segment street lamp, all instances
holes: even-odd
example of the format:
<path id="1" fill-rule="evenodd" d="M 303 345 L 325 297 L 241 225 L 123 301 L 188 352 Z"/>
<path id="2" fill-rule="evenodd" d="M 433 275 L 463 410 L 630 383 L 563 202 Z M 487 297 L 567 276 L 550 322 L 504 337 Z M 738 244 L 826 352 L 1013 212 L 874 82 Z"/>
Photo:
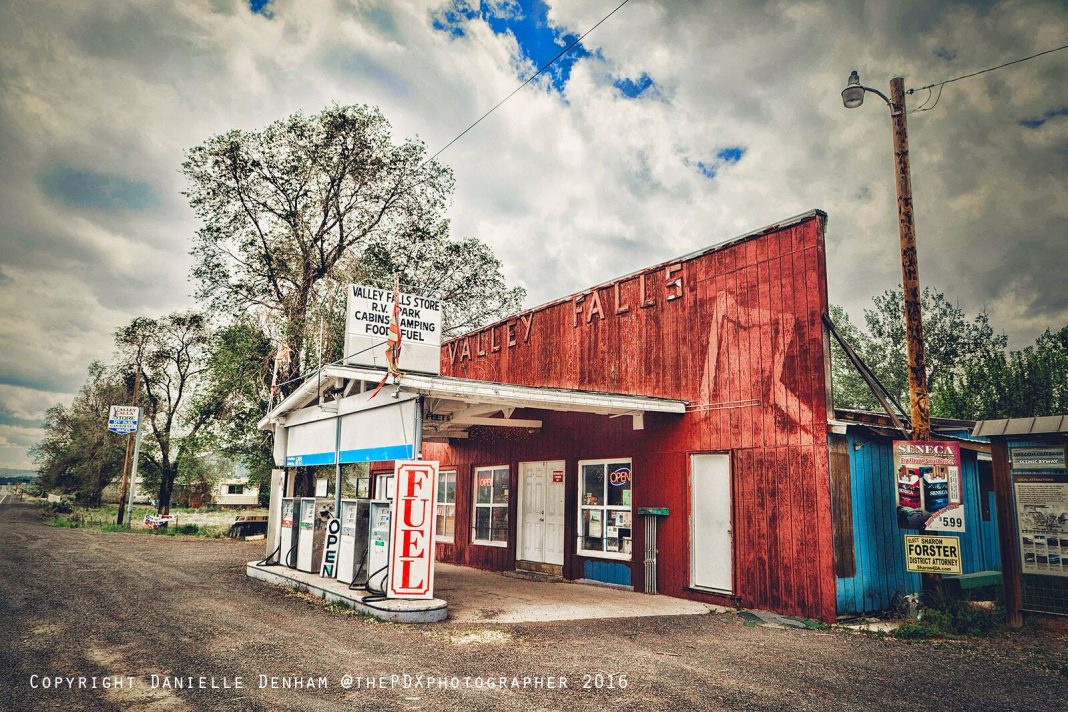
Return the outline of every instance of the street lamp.
<path id="1" fill-rule="evenodd" d="M 906 342 L 909 362 L 908 367 L 912 436 L 913 440 L 929 440 L 931 435 L 930 418 L 920 300 L 920 289 L 913 209 L 903 79 L 898 77 L 891 80 L 889 98 L 878 90 L 861 85 L 858 71 L 853 69 L 842 92 L 843 105 L 850 110 L 862 106 L 865 92 L 870 92 L 882 98 L 890 110 L 893 137 L 900 245 L 902 268 L 902 280 L 906 329 Z"/>

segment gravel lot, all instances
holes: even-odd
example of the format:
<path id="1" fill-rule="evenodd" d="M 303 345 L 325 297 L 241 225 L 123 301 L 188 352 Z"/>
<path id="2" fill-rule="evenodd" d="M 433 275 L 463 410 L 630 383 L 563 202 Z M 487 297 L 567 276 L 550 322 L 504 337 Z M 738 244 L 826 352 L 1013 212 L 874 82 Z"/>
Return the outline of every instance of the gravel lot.
<path id="1" fill-rule="evenodd" d="M 830 709 L 1063 709 L 1068 695 L 1068 631 L 1055 623 L 1031 623 L 1027 631 L 990 640 L 907 642 L 842 631 L 807 631 L 747 627 L 736 614 L 486 626 L 453 623 L 416 627 L 382 623 L 331 610 L 298 594 L 266 586 L 243 576 L 243 563 L 262 553 L 262 543 L 145 536 L 48 527 L 31 505 L 0 505 L 0 624 L 8 642 L 0 651 L 0 709 L 458 709 Z M 568 689 L 477 688 L 476 677 L 564 677 Z M 108 676 L 134 676 L 134 685 L 108 689 L 42 689 L 42 677 L 85 676 L 88 687 Z M 389 687 L 388 675 L 458 677 L 459 689 Z M 327 678 L 325 689 L 260 689 L 261 676 L 280 678 Z M 203 677 L 220 688 L 176 690 L 152 686 L 152 676 Z M 626 675 L 625 689 L 584 689 L 584 675 Z M 344 674 L 360 679 L 387 675 L 385 688 L 341 687 Z M 244 689 L 221 689 L 241 676 Z"/>

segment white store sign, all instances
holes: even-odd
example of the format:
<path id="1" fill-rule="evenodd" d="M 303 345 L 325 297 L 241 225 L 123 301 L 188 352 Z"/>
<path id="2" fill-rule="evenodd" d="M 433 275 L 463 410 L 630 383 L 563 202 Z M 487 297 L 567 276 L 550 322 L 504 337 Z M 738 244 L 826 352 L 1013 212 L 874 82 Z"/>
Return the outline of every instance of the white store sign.
<path id="1" fill-rule="evenodd" d="M 387 368 L 386 344 L 393 308 L 393 290 L 360 285 L 348 285 L 345 342 L 345 364 Z M 402 340 L 399 364 L 402 371 L 440 374 L 441 314 L 441 300 L 403 293 L 400 296 L 400 324 Z"/>
<path id="2" fill-rule="evenodd" d="M 114 405 L 110 407 L 108 422 L 108 430 L 115 433 L 122 434 L 128 434 L 136 432 L 138 424 L 138 406 Z"/>

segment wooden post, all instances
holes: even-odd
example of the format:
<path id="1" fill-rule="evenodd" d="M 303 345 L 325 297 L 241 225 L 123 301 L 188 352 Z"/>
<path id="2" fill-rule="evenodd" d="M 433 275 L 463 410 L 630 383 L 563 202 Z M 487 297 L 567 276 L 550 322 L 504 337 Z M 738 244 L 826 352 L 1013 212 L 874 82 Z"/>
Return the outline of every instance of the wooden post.
<path id="1" fill-rule="evenodd" d="M 992 437 L 991 442 L 993 482 L 997 512 L 997 517 L 1006 619 L 1006 624 L 1013 629 L 1023 626 L 1022 607 L 1022 588 L 1019 543 L 1016 530 L 1015 511 L 1009 465 L 1007 442 L 1004 437 Z"/>
<path id="2" fill-rule="evenodd" d="M 118 514 L 116 522 L 119 526 L 124 523 L 129 489 L 133 485 L 129 480 L 130 466 L 136 433 L 131 434 L 127 434 L 127 439 L 122 478 L 121 482 L 118 509 Z M 133 393 L 133 405 L 137 406 L 139 395 L 141 374 L 139 366 L 136 371 Z"/>
<path id="3" fill-rule="evenodd" d="M 912 429 L 912 440 L 929 440 L 931 436 L 930 414 L 921 313 L 921 299 L 913 208 L 903 78 L 893 78 L 890 85 L 891 99 L 891 115 L 895 161 L 895 178 L 898 203 L 898 212 L 906 336 Z"/>

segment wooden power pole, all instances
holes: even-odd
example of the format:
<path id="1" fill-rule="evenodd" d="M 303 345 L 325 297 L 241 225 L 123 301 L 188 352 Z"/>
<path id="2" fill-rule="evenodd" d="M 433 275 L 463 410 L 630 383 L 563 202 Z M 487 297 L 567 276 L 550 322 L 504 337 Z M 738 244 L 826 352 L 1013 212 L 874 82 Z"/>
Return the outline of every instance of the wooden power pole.
<path id="1" fill-rule="evenodd" d="M 921 313 L 921 296 L 916 243 L 903 79 L 899 77 L 891 80 L 890 87 L 891 118 L 892 122 L 902 275 L 910 399 L 910 410 L 913 440 L 929 440 L 931 436 L 930 405 L 927 384 L 925 354 Z"/>
<path id="2" fill-rule="evenodd" d="M 123 471 L 120 490 L 118 509 L 117 524 L 122 525 L 125 520 L 127 502 L 130 489 L 135 484 L 130 482 L 130 468 L 134 443 L 137 433 L 127 434 L 127 439 Z M 141 377 L 141 370 L 137 367 L 133 392 L 133 406 L 138 406 Z M 140 417 L 137 427 L 140 428 Z"/>

